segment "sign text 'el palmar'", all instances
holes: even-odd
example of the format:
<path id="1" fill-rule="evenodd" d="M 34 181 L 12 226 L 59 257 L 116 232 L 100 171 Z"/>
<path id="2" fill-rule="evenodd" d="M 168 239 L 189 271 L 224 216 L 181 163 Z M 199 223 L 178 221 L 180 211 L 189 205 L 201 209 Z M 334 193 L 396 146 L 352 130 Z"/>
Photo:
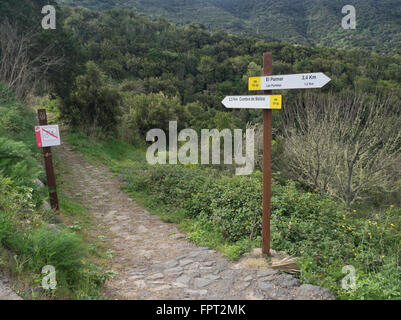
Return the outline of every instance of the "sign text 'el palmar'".
<path id="1" fill-rule="evenodd" d="M 295 74 L 274 76 L 252 77 L 249 78 L 249 91 L 267 90 L 275 90 L 296 89 L 300 89 L 321 88 L 331 80 L 331 79 L 324 74 L 325 73 L 315 73 Z"/>

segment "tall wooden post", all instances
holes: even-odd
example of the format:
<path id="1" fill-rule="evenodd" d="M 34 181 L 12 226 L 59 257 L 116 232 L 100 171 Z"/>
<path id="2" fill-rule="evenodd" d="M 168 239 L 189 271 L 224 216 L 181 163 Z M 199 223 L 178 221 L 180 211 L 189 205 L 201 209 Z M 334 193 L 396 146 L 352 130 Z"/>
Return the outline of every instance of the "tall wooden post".
<path id="1" fill-rule="evenodd" d="M 59 206 L 57 193 L 56 188 L 56 181 L 54 172 L 52 156 L 51 147 L 43 147 L 43 150 L 45 166 L 49 191 L 50 204 L 55 213 L 59 213 Z M 46 109 L 38 109 L 37 114 L 38 112 L 38 117 L 39 125 L 46 125 L 48 124 L 47 120 Z"/>
<path id="2" fill-rule="evenodd" d="M 263 204 L 262 225 L 262 250 L 263 254 L 270 255 L 270 217 L 271 195 L 271 157 L 272 135 L 272 109 L 264 109 L 263 112 L 263 199 L 262 206 Z M 267 76 L 272 75 L 272 52 L 263 53 L 263 76 Z M 273 92 L 266 90 L 263 94 L 269 95 Z"/>

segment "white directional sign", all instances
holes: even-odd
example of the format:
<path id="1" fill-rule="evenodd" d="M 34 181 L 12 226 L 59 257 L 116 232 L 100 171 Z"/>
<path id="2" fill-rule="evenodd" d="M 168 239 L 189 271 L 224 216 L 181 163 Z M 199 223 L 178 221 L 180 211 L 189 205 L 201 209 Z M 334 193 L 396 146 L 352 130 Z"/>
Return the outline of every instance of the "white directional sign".
<path id="1" fill-rule="evenodd" d="M 229 96 L 225 97 L 222 103 L 226 108 L 242 108 L 263 109 L 281 109 L 282 103 L 282 95 L 250 95 L 248 96 Z"/>
<path id="2" fill-rule="evenodd" d="M 321 73 L 310 73 L 298 74 L 284 75 L 274 76 L 252 77 L 249 78 L 249 91 L 262 90 L 272 90 L 295 89 L 299 89 L 320 88 L 327 84 L 331 79 L 324 74 L 320 72 Z"/>

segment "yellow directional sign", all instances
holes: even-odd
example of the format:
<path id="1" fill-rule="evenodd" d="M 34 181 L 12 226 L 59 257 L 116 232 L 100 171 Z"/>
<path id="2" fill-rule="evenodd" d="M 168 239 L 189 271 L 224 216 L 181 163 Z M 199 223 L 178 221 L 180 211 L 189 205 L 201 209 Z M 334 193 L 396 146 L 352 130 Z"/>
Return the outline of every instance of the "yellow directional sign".
<path id="1" fill-rule="evenodd" d="M 282 95 L 270 95 L 270 109 L 281 109 L 282 107 Z"/>
<path id="2" fill-rule="evenodd" d="M 250 77 L 249 80 L 249 89 L 250 91 L 261 90 L 261 77 Z"/>

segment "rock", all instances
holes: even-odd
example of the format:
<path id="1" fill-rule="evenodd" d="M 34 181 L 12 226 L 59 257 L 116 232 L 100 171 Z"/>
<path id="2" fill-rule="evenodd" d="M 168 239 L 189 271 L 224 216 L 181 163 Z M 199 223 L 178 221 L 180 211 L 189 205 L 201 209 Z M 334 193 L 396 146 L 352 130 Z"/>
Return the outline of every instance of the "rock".
<path id="1" fill-rule="evenodd" d="M 143 280 L 137 280 L 139 281 L 135 281 L 134 284 L 135 286 L 141 289 L 146 287 L 146 282 Z"/>
<path id="2" fill-rule="evenodd" d="M 299 280 L 288 274 L 283 274 L 278 276 L 277 276 L 274 281 L 279 287 L 286 288 L 290 288 L 294 287 L 299 286 L 300 283 Z"/>
<path id="3" fill-rule="evenodd" d="M 157 273 L 153 275 L 152 275 L 146 278 L 149 280 L 156 280 L 164 278 L 164 275 L 161 273 Z"/>
<path id="4" fill-rule="evenodd" d="M 183 288 L 186 288 L 187 286 L 187 284 L 179 282 L 172 282 L 171 285 L 175 288 L 181 288 L 179 289 Z"/>
<path id="5" fill-rule="evenodd" d="M 197 278 L 194 280 L 194 284 L 196 288 L 202 288 L 208 286 L 213 280 L 208 279 L 204 278 Z"/>
<path id="6" fill-rule="evenodd" d="M 170 236 L 170 238 L 175 240 L 184 239 L 185 237 L 185 235 L 181 234 L 174 234 Z"/>
<path id="7" fill-rule="evenodd" d="M 279 271 L 274 269 L 266 269 L 268 270 L 262 269 L 257 272 L 257 277 L 264 277 L 272 275 L 278 275 L 279 273 Z"/>
<path id="8" fill-rule="evenodd" d="M 176 282 L 185 284 L 189 284 L 189 283 L 191 279 L 189 276 L 184 275 L 176 279 Z"/>
<path id="9" fill-rule="evenodd" d="M 142 225 L 137 228 L 137 232 L 141 233 L 145 233 L 149 232 L 149 228 L 148 230 L 145 226 Z"/>
<path id="10" fill-rule="evenodd" d="M 271 284 L 273 283 L 267 282 L 258 282 L 258 286 L 261 290 L 266 291 L 273 290 L 274 288 L 275 287 Z"/>
<path id="11" fill-rule="evenodd" d="M 206 289 L 198 290 L 194 290 L 186 289 L 185 292 L 191 296 L 194 297 L 202 296 L 207 294 L 207 290 Z"/>
<path id="12" fill-rule="evenodd" d="M 197 257 L 202 254 L 202 251 L 200 250 L 196 250 L 192 251 L 189 255 L 189 257 L 193 258 L 196 257 Z"/>
<path id="13" fill-rule="evenodd" d="M 200 267 L 199 270 L 201 273 L 206 274 L 204 273 L 208 274 L 212 272 L 213 272 L 214 269 L 211 267 Z"/>
<path id="14" fill-rule="evenodd" d="M 12 291 L 10 287 L 1 280 L 0 281 L 0 300 L 22 300 L 22 298 Z"/>
<path id="15" fill-rule="evenodd" d="M 164 270 L 164 273 L 168 274 L 172 274 L 181 273 L 183 272 L 183 268 L 179 267 L 174 267 L 176 268 L 171 268 Z"/>
<path id="16" fill-rule="evenodd" d="M 190 264 L 194 262 L 193 260 L 189 259 L 185 259 L 180 261 L 180 266 L 183 267 Z"/>
<path id="17" fill-rule="evenodd" d="M 296 290 L 295 295 L 295 299 L 300 300 L 335 300 L 335 297 L 328 289 L 308 284 L 303 284 Z"/>
<path id="18" fill-rule="evenodd" d="M 248 282 L 252 280 L 254 278 L 252 276 L 248 276 L 244 278 L 243 281 Z"/>
<path id="19" fill-rule="evenodd" d="M 44 183 L 39 179 L 37 177 L 34 181 L 34 182 L 37 186 L 41 188 L 45 187 Z"/>
<path id="20" fill-rule="evenodd" d="M 270 275 L 272 276 L 268 276 L 259 278 L 259 281 L 271 281 L 275 279 L 276 279 L 277 276 L 275 275 Z"/>
<path id="21" fill-rule="evenodd" d="M 225 263 L 219 263 L 215 268 L 214 274 L 218 274 L 224 270 L 226 269 L 227 264 Z"/>
<path id="22" fill-rule="evenodd" d="M 256 292 L 251 291 L 246 293 L 245 298 L 247 300 L 262 300 L 264 299 L 262 295 L 257 294 Z"/>
<path id="23" fill-rule="evenodd" d="M 150 289 L 153 291 L 161 291 L 168 290 L 172 287 L 169 285 L 163 285 Z"/>
<path id="24" fill-rule="evenodd" d="M 204 266 L 209 267 L 213 265 L 214 264 L 216 263 L 213 261 L 207 261 L 203 263 Z"/>
<path id="25" fill-rule="evenodd" d="M 188 269 L 190 270 L 186 270 L 184 273 L 188 276 L 194 278 L 199 277 L 200 275 L 199 271 L 195 269 Z"/>
<path id="26" fill-rule="evenodd" d="M 148 260 L 150 260 L 152 256 L 152 251 L 148 250 L 149 251 L 145 250 L 141 250 L 139 253 L 140 255 L 144 257 Z"/>
<path id="27" fill-rule="evenodd" d="M 245 290 L 245 289 L 249 287 L 250 283 L 251 282 L 241 282 L 237 284 L 236 283 L 235 289 L 239 291 Z"/>
<path id="28" fill-rule="evenodd" d="M 152 269 L 162 271 L 160 270 L 169 269 L 176 267 L 178 263 L 176 260 L 171 260 L 164 263 L 156 264 L 155 263 L 152 267 Z"/>
<path id="29" fill-rule="evenodd" d="M 205 274 L 204 278 L 214 281 L 220 279 L 221 279 L 221 277 L 216 275 L 210 274 L 206 275 Z"/>
<path id="30" fill-rule="evenodd" d="M 114 233 L 119 233 L 119 232 L 121 229 L 122 228 L 118 225 L 116 225 L 111 227 L 110 226 L 110 230 Z"/>
<path id="31" fill-rule="evenodd" d="M 236 264 L 231 266 L 231 269 L 237 270 L 245 268 L 244 267 L 244 265 L 240 262 Z"/>
<path id="32" fill-rule="evenodd" d="M 222 279 L 224 280 L 219 280 L 219 285 L 220 289 L 219 290 L 220 294 L 222 294 L 226 297 L 230 292 L 232 289 L 234 285 L 234 279 Z"/>
<path id="33" fill-rule="evenodd" d="M 266 291 L 265 292 L 265 296 L 267 299 L 274 300 L 289 300 L 293 298 L 289 291 L 285 289 L 279 288 L 274 288 L 274 289 Z"/>
<path id="34" fill-rule="evenodd" d="M 48 211 L 52 210 L 50 205 L 48 201 L 43 201 L 41 207 L 43 210 Z"/>

